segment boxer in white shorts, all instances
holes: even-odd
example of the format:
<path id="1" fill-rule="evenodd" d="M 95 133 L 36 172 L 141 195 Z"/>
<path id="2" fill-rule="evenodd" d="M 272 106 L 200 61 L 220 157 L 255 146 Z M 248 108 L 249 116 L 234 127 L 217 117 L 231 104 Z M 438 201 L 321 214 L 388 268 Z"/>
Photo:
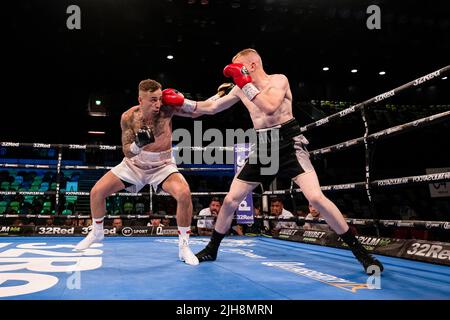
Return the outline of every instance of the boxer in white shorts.
<path id="1" fill-rule="evenodd" d="M 104 237 L 103 222 L 106 211 L 106 197 L 123 189 L 133 192 L 137 192 L 150 183 L 156 192 L 165 191 L 175 198 L 177 202 L 177 210 L 176 215 L 179 237 L 179 259 L 191 265 L 197 265 L 199 261 L 189 248 L 189 238 L 192 215 L 192 203 L 189 185 L 179 172 L 172 156 L 172 115 L 196 117 L 189 105 L 177 108 L 167 106 L 164 100 L 173 97 L 175 92 L 171 89 L 161 90 L 161 85 L 156 81 L 150 79 L 139 82 L 139 105 L 132 107 L 123 113 L 121 118 L 122 140 L 122 146 L 125 157 L 121 163 L 109 171 L 95 184 L 90 193 L 90 204 L 93 221 L 93 227 L 89 234 L 74 249 L 83 250 L 87 248 L 93 243 L 102 241 Z"/>

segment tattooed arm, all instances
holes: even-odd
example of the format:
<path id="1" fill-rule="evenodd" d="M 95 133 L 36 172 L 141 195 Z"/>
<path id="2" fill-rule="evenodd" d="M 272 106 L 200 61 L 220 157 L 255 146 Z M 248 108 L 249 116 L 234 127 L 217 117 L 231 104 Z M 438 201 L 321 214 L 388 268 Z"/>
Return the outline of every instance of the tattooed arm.
<path id="1" fill-rule="evenodd" d="M 125 113 L 122 114 L 121 121 L 121 127 L 122 133 L 121 137 L 122 143 L 122 149 L 124 154 L 127 158 L 131 158 L 137 155 L 130 151 L 130 147 L 131 145 L 135 140 L 135 134 L 133 129 L 131 126 L 131 119 L 130 115 L 125 112 Z"/>

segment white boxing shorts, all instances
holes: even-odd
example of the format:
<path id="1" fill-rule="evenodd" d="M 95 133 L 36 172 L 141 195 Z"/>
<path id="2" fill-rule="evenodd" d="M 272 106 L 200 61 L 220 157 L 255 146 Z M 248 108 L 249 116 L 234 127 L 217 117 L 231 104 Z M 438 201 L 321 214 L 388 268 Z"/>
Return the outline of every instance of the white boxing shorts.
<path id="1" fill-rule="evenodd" d="M 139 154 L 132 158 L 124 158 L 122 162 L 110 170 L 111 172 L 124 182 L 126 190 L 133 193 L 139 192 L 145 185 L 150 184 L 156 193 L 160 193 L 162 190 L 162 184 L 171 174 L 179 172 L 176 165 L 175 160 L 172 154 L 172 150 L 170 150 L 159 152 L 150 152 L 142 150 Z"/>

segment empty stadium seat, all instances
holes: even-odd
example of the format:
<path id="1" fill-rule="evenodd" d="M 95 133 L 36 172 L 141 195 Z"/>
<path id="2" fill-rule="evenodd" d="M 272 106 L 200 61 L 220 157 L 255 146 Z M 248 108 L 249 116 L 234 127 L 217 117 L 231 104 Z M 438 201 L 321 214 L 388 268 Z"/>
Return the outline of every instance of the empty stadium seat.
<path id="1" fill-rule="evenodd" d="M 22 184 L 16 181 L 15 180 L 12 184 L 11 182 L 10 189 L 11 190 L 17 191 L 20 187 L 21 185 Z"/>
<path id="2" fill-rule="evenodd" d="M 73 213 L 74 212 L 70 209 L 67 209 L 67 208 L 63 210 L 62 213 L 64 215 L 72 215 Z"/>
<path id="3" fill-rule="evenodd" d="M 145 211 L 145 204 L 143 203 L 138 202 L 137 204 L 136 202 L 135 208 L 135 212 L 139 214 L 143 214 Z"/>
<path id="4" fill-rule="evenodd" d="M 33 196 L 28 195 L 24 197 L 24 203 L 28 203 L 32 204 L 34 199 L 34 196 Z"/>
<path id="5" fill-rule="evenodd" d="M 10 187 L 10 182 L 6 181 L 3 181 L 0 186 L 0 189 L 4 191 L 9 191 Z"/>
<path id="6" fill-rule="evenodd" d="M 52 212 L 52 203 L 48 201 L 44 202 L 41 212 L 41 214 L 48 214 Z"/>
<path id="7" fill-rule="evenodd" d="M 128 202 L 124 203 L 123 209 L 125 214 L 129 214 L 133 213 L 134 206 L 132 202 Z"/>
<path id="8" fill-rule="evenodd" d="M 20 208 L 20 202 L 16 201 L 11 201 L 9 204 L 9 208 L 14 211 L 18 213 Z"/>
<path id="9" fill-rule="evenodd" d="M 49 187 L 49 183 L 47 182 L 43 182 L 40 184 L 39 191 L 48 191 Z"/>
<path id="10" fill-rule="evenodd" d="M 0 214 L 6 213 L 5 212 L 7 208 L 8 204 L 8 202 L 6 201 L 0 201 Z"/>
<path id="11" fill-rule="evenodd" d="M 23 178 L 24 177 L 20 175 L 16 175 L 15 178 L 15 182 L 18 182 L 16 183 L 22 184 L 24 180 Z"/>

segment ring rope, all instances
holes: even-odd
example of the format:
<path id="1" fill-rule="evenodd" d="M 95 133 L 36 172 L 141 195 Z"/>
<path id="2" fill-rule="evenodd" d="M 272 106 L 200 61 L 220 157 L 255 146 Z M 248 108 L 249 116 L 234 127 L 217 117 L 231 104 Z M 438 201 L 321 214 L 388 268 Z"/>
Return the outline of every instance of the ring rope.
<path id="1" fill-rule="evenodd" d="M 448 232 L 450 231 L 450 221 L 437 221 L 415 220 L 392 220 L 384 219 L 380 220 L 372 219 L 363 219 L 345 218 L 346 222 L 351 225 L 360 226 L 375 226 L 380 225 L 387 228 L 394 227 L 414 228 L 439 229 Z M 91 215 L 58 215 L 28 214 L 24 215 L 18 214 L 0 214 L 0 218 L 10 218 L 43 219 L 56 218 L 54 217 L 65 219 L 90 219 Z M 272 221 L 293 222 L 299 223 L 301 226 L 305 223 L 322 224 L 326 224 L 325 220 L 321 218 L 317 219 L 312 219 L 303 217 L 281 218 L 270 215 L 255 215 L 255 219 Z M 123 219 L 161 219 L 165 218 L 170 219 L 175 219 L 177 215 L 147 214 L 122 214 L 118 215 L 105 215 L 105 219 L 114 219 L 118 218 Z M 207 216 L 193 215 L 192 220 L 213 220 L 216 218 L 212 216 Z M 233 221 L 238 218 L 233 217 Z M 315 230 L 320 232 L 322 230 Z"/>
<path id="2" fill-rule="evenodd" d="M 29 168 L 36 169 L 57 169 L 59 165 L 44 165 L 22 164 L 10 164 L 0 163 L 0 168 L 26 168 L 31 169 Z M 92 166 L 70 165 L 61 165 L 61 169 L 70 170 L 109 170 L 115 167 L 113 166 Z M 234 171 L 234 168 L 220 167 L 215 168 L 207 167 L 191 167 L 193 168 L 185 167 L 178 167 L 178 171 Z"/>
<path id="3" fill-rule="evenodd" d="M 380 138 L 383 138 L 411 130 L 422 128 L 427 125 L 434 124 L 438 122 L 443 121 L 450 117 L 450 111 L 446 111 L 441 113 L 426 117 L 403 124 L 388 128 L 372 134 L 368 135 L 366 138 L 368 142 L 372 142 Z M 345 149 L 358 145 L 364 142 L 365 137 L 361 137 L 353 139 L 341 143 L 326 147 L 310 151 L 309 153 L 314 156 L 328 153 Z"/>
<path id="4" fill-rule="evenodd" d="M 370 185 L 377 188 L 420 184 L 429 183 L 445 182 L 450 181 L 450 171 L 445 172 L 421 175 L 377 180 L 371 182 Z M 365 186 L 365 182 L 357 182 L 351 183 L 325 186 L 321 186 L 321 191 L 342 191 L 363 189 Z M 0 191 L 0 195 L 55 195 L 57 191 Z M 273 195 L 297 193 L 302 193 L 300 188 L 287 189 L 270 191 L 266 191 L 261 194 L 253 192 L 254 195 Z M 138 197 L 147 196 L 151 193 L 137 193 L 120 192 L 111 194 L 111 196 Z M 201 196 L 224 195 L 228 194 L 227 190 L 222 192 L 191 192 L 191 196 Z M 67 196 L 89 196 L 91 192 L 71 191 L 58 192 Z M 157 195 L 166 196 L 170 196 L 167 192 L 162 192 Z"/>
<path id="5" fill-rule="evenodd" d="M 396 88 L 371 98 L 363 102 L 357 104 L 334 114 L 321 119 L 315 122 L 309 124 L 301 128 L 301 132 L 305 132 L 313 128 L 315 128 L 331 122 L 332 121 L 341 118 L 357 111 L 365 106 L 375 104 L 385 100 L 391 97 L 396 96 L 400 93 L 409 89 L 419 86 L 437 79 L 439 77 L 445 75 L 450 72 L 450 64 L 444 67 L 400 86 Z"/>

